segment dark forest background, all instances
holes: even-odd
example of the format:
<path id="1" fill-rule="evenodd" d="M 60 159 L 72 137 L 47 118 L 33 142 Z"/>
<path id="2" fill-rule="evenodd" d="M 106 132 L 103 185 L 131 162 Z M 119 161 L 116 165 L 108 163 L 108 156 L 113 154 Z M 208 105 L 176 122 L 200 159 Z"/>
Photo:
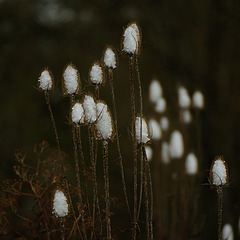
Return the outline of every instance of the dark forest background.
<path id="1" fill-rule="evenodd" d="M 176 110 L 177 102 L 177 87 L 180 83 L 187 88 L 191 95 L 195 89 L 200 89 L 205 95 L 205 108 L 202 114 L 202 164 L 199 168 L 202 175 L 202 184 L 207 183 L 208 171 L 212 161 L 216 155 L 223 155 L 228 163 L 230 175 L 230 185 L 224 192 L 224 222 L 229 222 L 233 224 L 236 232 L 240 209 L 240 96 L 240 0 L 225 0 L 213 1 L 209 0 L 193 1 L 172 0 L 150 1 L 141 0 L 135 1 L 123 1 L 103 0 L 99 1 L 55 0 L 0 0 L 0 76 L 1 90 L 0 113 L 0 180 L 15 176 L 12 167 L 14 163 L 14 153 L 16 149 L 21 149 L 26 152 L 30 160 L 34 144 L 46 140 L 55 146 L 55 140 L 46 105 L 43 96 L 37 89 L 37 80 L 42 69 L 46 66 L 50 67 L 54 75 L 56 86 L 51 98 L 62 147 L 67 154 L 72 155 L 72 144 L 68 118 L 69 114 L 68 105 L 68 99 L 63 98 L 61 90 L 61 77 L 64 66 L 71 61 L 79 70 L 85 93 L 90 90 L 87 85 L 90 65 L 96 60 L 100 60 L 106 44 L 110 44 L 118 50 L 119 56 L 119 66 L 114 75 L 117 88 L 117 102 L 119 115 L 126 116 L 119 119 L 122 136 L 128 136 L 128 127 L 126 107 L 129 107 L 129 96 L 125 90 L 128 85 L 128 59 L 121 53 L 120 44 L 123 27 L 133 20 L 137 21 L 141 27 L 143 36 L 142 49 L 139 61 L 144 99 L 144 116 L 151 116 L 153 112 L 148 101 L 148 87 L 153 77 L 157 77 L 161 82 L 168 105 L 168 114 L 171 120 L 171 129 L 175 129 L 174 120 L 177 116 Z M 202 213 L 207 216 L 206 225 L 202 239 L 216 238 L 216 194 L 207 186 L 201 185 Z M 109 91 L 104 89 L 100 96 L 106 101 L 110 101 Z M 125 148 L 124 155 L 129 154 Z"/>

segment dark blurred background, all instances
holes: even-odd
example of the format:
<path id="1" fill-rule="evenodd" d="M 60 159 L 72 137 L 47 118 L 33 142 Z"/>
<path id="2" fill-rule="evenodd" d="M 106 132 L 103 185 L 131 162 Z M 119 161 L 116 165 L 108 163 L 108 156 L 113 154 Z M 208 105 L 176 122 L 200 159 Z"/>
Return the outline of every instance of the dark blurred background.
<path id="1" fill-rule="evenodd" d="M 228 163 L 230 174 L 230 186 L 225 190 L 224 211 L 224 222 L 229 222 L 233 224 L 236 232 L 240 203 L 240 179 L 239 175 L 240 167 L 240 127 L 239 123 L 240 111 L 240 0 L 225 0 L 213 1 L 209 0 L 193 1 L 174 0 L 148 1 L 141 0 L 135 1 L 123 1 L 103 0 L 99 1 L 57 0 L 0 0 L 0 79 L 1 83 L 0 120 L 0 181 L 13 175 L 14 153 L 15 149 L 22 149 L 31 156 L 33 145 L 47 139 L 54 146 L 55 141 L 53 132 L 43 95 L 37 89 L 37 81 L 41 70 L 47 65 L 52 71 L 55 78 L 56 88 L 51 95 L 51 99 L 62 145 L 64 151 L 72 155 L 72 145 L 68 117 L 68 100 L 62 97 L 61 88 L 61 77 L 64 66 L 70 62 L 78 67 L 85 92 L 89 91 L 88 83 L 88 72 L 93 61 L 101 59 L 102 52 L 106 44 L 110 44 L 118 50 L 119 56 L 119 67 L 114 73 L 117 88 L 118 108 L 119 114 L 124 116 L 126 107 L 129 107 L 129 96 L 125 90 L 128 85 L 128 59 L 121 54 L 120 44 L 123 27 L 133 20 L 137 21 L 141 27 L 143 36 L 142 51 L 139 60 L 145 107 L 144 112 L 145 116 L 151 116 L 148 100 L 148 86 L 153 77 L 157 77 L 161 82 L 168 105 L 168 114 L 170 119 L 176 117 L 177 93 L 177 85 L 182 83 L 188 90 L 191 95 L 195 89 L 200 89 L 205 94 L 205 109 L 202 113 L 202 128 L 203 164 L 199 167 L 203 177 L 202 183 L 207 183 L 207 172 L 215 155 L 223 155 Z M 211 228 L 216 229 L 215 222 L 211 224 L 216 215 L 216 195 L 206 186 L 202 186 L 201 190 L 205 203 L 202 210 L 208 217 L 209 224 L 205 230 L 209 237 L 216 237 L 216 230 L 211 233 Z M 127 137 L 128 122 L 126 118 L 119 120 L 121 130 Z M 100 95 L 106 102 L 110 99 L 108 90 Z"/>

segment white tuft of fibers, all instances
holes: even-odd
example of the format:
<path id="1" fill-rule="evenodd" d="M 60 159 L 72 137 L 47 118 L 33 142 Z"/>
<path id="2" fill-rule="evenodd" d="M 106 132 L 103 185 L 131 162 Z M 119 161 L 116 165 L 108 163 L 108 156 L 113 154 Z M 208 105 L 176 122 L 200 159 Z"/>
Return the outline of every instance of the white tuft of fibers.
<path id="1" fill-rule="evenodd" d="M 150 133 L 152 140 L 156 140 L 156 141 L 161 139 L 162 135 L 162 131 L 159 123 L 154 119 L 150 119 L 148 123 Z"/>
<path id="2" fill-rule="evenodd" d="M 89 95 L 85 95 L 83 102 L 83 106 L 85 114 L 85 122 L 88 124 L 92 124 L 96 122 L 97 116 L 96 109 L 96 105 L 95 101 L 93 97 Z"/>
<path id="3" fill-rule="evenodd" d="M 112 69 L 116 68 L 116 56 L 114 51 L 109 47 L 105 50 L 104 57 L 104 62 L 105 66 L 109 68 L 114 68 Z"/>
<path id="4" fill-rule="evenodd" d="M 152 148 L 149 146 L 145 146 L 146 156 L 147 156 L 147 160 L 150 161 L 152 160 L 153 152 Z"/>
<path id="5" fill-rule="evenodd" d="M 108 106 L 104 103 L 99 101 L 96 105 L 97 111 L 97 121 L 95 125 L 97 134 L 97 138 L 100 140 L 106 140 L 110 139 L 113 135 L 113 124 L 112 119 Z"/>
<path id="6" fill-rule="evenodd" d="M 158 100 L 161 96 L 162 98 L 162 88 L 159 81 L 155 79 L 151 81 L 149 88 L 149 99 L 151 103 L 157 103 Z"/>
<path id="7" fill-rule="evenodd" d="M 40 88 L 45 91 L 50 90 L 52 90 L 53 86 L 53 81 L 52 74 L 48 71 L 50 70 L 46 69 L 42 71 L 38 81 L 39 81 L 39 88 Z"/>
<path id="8" fill-rule="evenodd" d="M 232 240 L 234 239 L 234 235 L 233 228 L 231 224 L 228 223 L 224 225 L 222 231 L 222 239 L 225 240 Z"/>
<path id="9" fill-rule="evenodd" d="M 139 52 L 140 44 L 140 33 L 139 28 L 136 23 L 131 23 L 125 30 L 123 36 L 123 51 L 128 54 L 136 54 Z"/>
<path id="10" fill-rule="evenodd" d="M 186 174 L 190 175 L 194 175 L 197 174 L 198 168 L 198 161 L 196 155 L 193 153 L 189 153 L 186 158 L 185 164 L 185 168 Z"/>
<path id="11" fill-rule="evenodd" d="M 190 110 L 188 109 L 181 109 L 180 114 L 181 119 L 184 124 L 190 124 L 192 120 L 192 116 Z"/>
<path id="12" fill-rule="evenodd" d="M 170 162 L 170 155 L 169 144 L 166 142 L 162 142 L 161 153 L 161 159 L 164 164 L 169 164 Z"/>
<path id="13" fill-rule="evenodd" d="M 187 89 L 183 87 L 179 87 L 178 90 L 178 101 L 180 108 L 189 108 L 191 104 L 191 100 L 188 93 Z"/>
<path id="14" fill-rule="evenodd" d="M 158 98 L 158 99 L 155 106 L 155 111 L 158 113 L 164 113 L 166 111 L 167 103 L 166 105 L 166 100 L 162 97 Z"/>
<path id="15" fill-rule="evenodd" d="M 162 117 L 160 120 L 160 124 L 161 128 L 163 131 L 167 131 L 169 128 L 169 121 L 167 117 Z"/>
<path id="16" fill-rule="evenodd" d="M 227 173 L 226 164 L 224 160 L 220 158 L 218 158 L 214 160 L 211 170 L 212 176 L 212 185 L 218 186 L 222 186 L 227 184 Z"/>
<path id="17" fill-rule="evenodd" d="M 53 213 L 54 213 L 56 217 L 60 217 L 60 218 L 64 217 L 68 215 L 69 209 L 67 201 L 67 199 L 62 191 L 58 190 L 56 190 L 54 195 L 53 204 Z"/>
<path id="18" fill-rule="evenodd" d="M 149 135 L 148 125 L 147 124 L 144 118 L 138 117 L 136 117 L 135 125 L 136 139 L 138 144 L 140 143 L 144 143 L 144 144 L 148 142 L 150 140 Z M 142 130 L 142 135 L 141 132 L 141 128 Z"/>
<path id="19" fill-rule="evenodd" d="M 90 73 L 90 80 L 92 84 L 99 85 L 103 83 L 103 72 L 102 68 L 98 63 L 94 63 L 91 68 Z"/>
<path id="20" fill-rule="evenodd" d="M 72 108 L 72 122 L 78 125 L 79 124 L 84 124 L 85 117 L 84 108 L 83 110 L 83 105 L 80 103 L 75 103 L 73 107 Z"/>
<path id="21" fill-rule="evenodd" d="M 70 64 L 65 68 L 63 75 L 64 84 L 64 88 L 67 94 L 74 94 L 78 92 L 79 88 L 79 75 L 78 71 L 74 65 Z"/>
<path id="22" fill-rule="evenodd" d="M 199 91 L 195 91 L 192 98 L 192 104 L 194 108 L 199 109 L 203 109 L 204 107 L 204 98 L 203 94 Z"/>
<path id="23" fill-rule="evenodd" d="M 172 159 L 179 159 L 183 156 L 184 150 L 184 146 L 183 137 L 180 131 L 176 130 L 172 132 L 170 139 L 170 155 Z"/>

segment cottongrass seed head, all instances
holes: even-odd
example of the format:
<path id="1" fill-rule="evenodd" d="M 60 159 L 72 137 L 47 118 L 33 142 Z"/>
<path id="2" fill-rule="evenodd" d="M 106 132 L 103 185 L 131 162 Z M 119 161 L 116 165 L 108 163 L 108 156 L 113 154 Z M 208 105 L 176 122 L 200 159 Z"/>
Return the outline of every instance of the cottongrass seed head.
<path id="1" fill-rule="evenodd" d="M 97 139 L 100 140 L 108 140 L 112 138 L 114 133 L 112 117 L 109 110 L 108 106 L 102 101 L 98 101 L 96 105 L 97 113 L 97 120 L 95 126 Z"/>
<path id="2" fill-rule="evenodd" d="M 185 170 L 187 175 L 193 175 L 197 174 L 198 168 L 198 161 L 196 155 L 193 153 L 189 153 L 186 158 L 185 165 Z"/>
<path id="3" fill-rule="evenodd" d="M 151 103 L 157 103 L 158 99 L 162 97 L 162 88 L 159 81 L 155 79 L 153 79 L 150 84 L 149 89 L 149 99 Z"/>
<path id="4" fill-rule="evenodd" d="M 162 131 L 159 123 L 154 119 L 150 119 L 148 123 L 150 133 L 151 137 L 152 140 L 157 141 L 161 139 L 162 135 Z"/>
<path id="5" fill-rule="evenodd" d="M 164 116 L 164 118 L 163 116 L 160 120 L 160 124 L 162 131 L 166 132 L 169 128 L 169 122 L 168 118 Z"/>
<path id="6" fill-rule="evenodd" d="M 195 91 L 192 97 L 192 104 L 193 108 L 199 109 L 200 110 L 204 108 L 204 97 L 202 93 L 203 92 L 197 91 Z"/>
<path id="7" fill-rule="evenodd" d="M 87 124 L 91 124 L 95 123 L 97 119 L 96 104 L 94 98 L 90 95 L 85 95 L 83 101 L 83 106 L 85 114 L 85 121 Z"/>
<path id="8" fill-rule="evenodd" d="M 164 141 L 163 143 L 162 141 L 161 154 L 161 159 L 164 164 L 166 164 L 166 165 L 170 163 L 170 151 L 168 142 Z"/>
<path id="9" fill-rule="evenodd" d="M 184 146 L 183 137 L 181 132 L 177 130 L 176 130 L 172 132 L 170 139 L 170 155 L 172 159 L 179 159 L 183 156 L 184 152 Z"/>
<path id="10" fill-rule="evenodd" d="M 96 85 L 100 85 L 104 83 L 104 76 L 103 71 L 101 65 L 97 62 L 95 62 L 91 67 L 89 74 L 89 79 L 91 84 Z"/>
<path id="11" fill-rule="evenodd" d="M 147 156 L 147 160 L 150 161 L 152 160 L 153 152 L 152 148 L 149 146 L 145 146 L 146 156 Z"/>
<path id="12" fill-rule="evenodd" d="M 178 90 L 178 99 L 179 107 L 182 108 L 189 108 L 191 105 L 191 100 L 189 95 L 187 89 L 183 87 L 179 87 Z"/>
<path id="13" fill-rule="evenodd" d="M 166 111 L 167 105 L 165 98 L 161 97 L 159 98 L 158 99 L 155 106 L 155 111 L 158 113 L 164 113 Z"/>
<path id="14" fill-rule="evenodd" d="M 181 121 L 185 124 L 190 124 L 192 120 L 192 116 L 190 110 L 188 109 L 181 109 L 180 112 L 180 117 Z"/>
<path id="15" fill-rule="evenodd" d="M 46 91 L 53 90 L 53 85 L 54 87 L 53 83 L 54 81 L 52 73 L 48 68 L 45 68 L 41 73 L 39 78 L 38 81 L 38 86 L 41 90 Z"/>
<path id="16" fill-rule="evenodd" d="M 145 144 L 149 141 L 150 141 L 149 132 L 148 126 L 146 120 L 144 118 L 140 117 L 136 117 L 135 123 L 135 127 L 136 139 L 138 144 L 142 143 Z M 141 132 L 142 129 L 142 134 Z"/>
<path id="17" fill-rule="evenodd" d="M 117 67 L 117 61 L 116 54 L 112 47 L 106 47 L 105 51 L 104 49 L 103 58 L 103 62 L 105 67 L 114 69 L 115 68 Z"/>
<path id="18" fill-rule="evenodd" d="M 54 213 L 56 217 L 60 217 L 61 218 L 67 216 L 69 211 L 69 207 L 68 204 L 67 199 L 63 192 L 59 190 L 56 190 L 54 194 L 53 203 L 53 213 Z"/>
<path id="19" fill-rule="evenodd" d="M 78 71 L 76 67 L 72 64 L 68 64 L 65 68 L 63 74 L 63 91 L 64 95 L 68 95 L 79 94 L 79 93 L 81 89 L 80 80 L 80 76 Z"/>
<path id="20" fill-rule="evenodd" d="M 71 115 L 72 123 L 73 123 L 77 125 L 84 124 L 85 120 L 85 114 L 82 103 L 76 102 L 72 108 L 71 111 Z"/>
<path id="21" fill-rule="evenodd" d="M 218 156 L 220 157 L 216 157 L 213 161 L 210 170 L 210 183 L 212 187 L 226 186 L 228 183 L 228 169 L 227 165 L 222 156 Z"/>
<path id="22" fill-rule="evenodd" d="M 232 240 L 234 239 L 234 235 L 233 228 L 231 224 L 228 223 L 224 225 L 222 231 L 222 239 L 225 240 Z"/>
<path id="23" fill-rule="evenodd" d="M 123 35 L 122 44 L 122 51 L 129 55 L 133 55 L 138 54 L 140 53 L 141 37 L 141 35 L 140 28 L 136 22 L 131 22 L 133 23 L 128 24 L 124 31 Z"/>

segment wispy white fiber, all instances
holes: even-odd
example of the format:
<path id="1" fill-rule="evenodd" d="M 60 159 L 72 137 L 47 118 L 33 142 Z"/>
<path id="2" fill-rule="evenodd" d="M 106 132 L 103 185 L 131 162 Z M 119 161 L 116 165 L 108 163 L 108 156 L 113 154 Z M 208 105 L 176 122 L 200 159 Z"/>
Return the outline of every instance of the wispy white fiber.
<path id="1" fill-rule="evenodd" d="M 51 75 L 49 71 L 49 70 L 46 69 L 42 71 L 38 81 L 39 81 L 39 88 L 40 88 L 45 91 L 50 90 L 52 89 L 53 85 L 53 80 Z"/>
<path id="2" fill-rule="evenodd" d="M 79 86 L 79 74 L 77 69 L 71 64 L 69 64 L 66 68 L 63 74 L 64 86 L 67 94 L 73 94 L 77 93 Z"/>
<path id="3" fill-rule="evenodd" d="M 169 145 L 168 143 L 164 141 L 163 143 L 162 141 L 161 154 L 161 159 L 164 164 L 169 164 L 170 162 L 170 154 Z"/>
<path id="4" fill-rule="evenodd" d="M 159 81 L 155 79 L 153 79 L 150 84 L 149 89 L 149 99 L 151 103 L 156 103 L 161 96 L 162 98 L 162 88 Z"/>
<path id="5" fill-rule="evenodd" d="M 232 240 L 234 239 L 234 235 L 233 228 L 231 224 L 228 223 L 223 226 L 222 235 L 222 239 L 225 240 Z"/>
<path id="6" fill-rule="evenodd" d="M 152 140 L 160 140 L 162 136 L 162 131 L 159 123 L 154 119 L 150 119 L 148 123 L 150 135 L 151 135 Z"/>
<path id="7" fill-rule="evenodd" d="M 136 23 L 133 23 L 127 27 L 124 32 L 123 37 L 123 51 L 128 54 L 137 54 L 139 50 L 140 46 L 139 47 L 140 41 L 140 32 L 138 27 Z"/>
<path id="8" fill-rule="evenodd" d="M 97 110 L 97 121 L 95 126 L 96 128 L 97 134 L 97 138 L 100 140 L 107 140 L 111 138 L 113 134 L 113 124 L 111 115 L 107 105 L 105 103 L 101 102 L 97 102 L 96 106 Z"/>
<path id="9" fill-rule="evenodd" d="M 199 109 L 203 109 L 204 107 L 204 98 L 203 94 L 199 91 L 195 91 L 192 98 L 192 103 L 193 107 Z"/>
<path id="10" fill-rule="evenodd" d="M 152 160 L 153 152 L 152 148 L 149 146 L 145 146 L 146 156 L 147 154 L 147 160 L 150 161 Z"/>
<path id="11" fill-rule="evenodd" d="M 104 55 L 104 62 L 105 66 L 109 68 L 114 68 L 112 69 L 116 68 L 116 56 L 114 51 L 109 47 L 108 47 L 105 52 Z"/>
<path id="12" fill-rule="evenodd" d="M 192 119 L 192 117 L 191 113 L 189 109 L 181 109 L 180 113 L 181 119 L 184 124 L 188 124 L 191 123 Z"/>
<path id="13" fill-rule="evenodd" d="M 148 126 L 144 118 L 138 117 L 136 117 L 135 126 L 136 135 L 136 139 L 138 144 L 140 143 L 144 143 L 144 144 L 148 142 L 150 140 L 149 135 Z M 141 128 L 142 130 L 142 135 L 141 132 Z"/>
<path id="14" fill-rule="evenodd" d="M 182 108 L 189 108 L 191 104 L 191 100 L 189 95 L 187 89 L 183 87 L 179 87 L 178 90 L 178 98 L 179 106 Z"/>
<path id="15" fill-rule="evenodd" d="M 80 103 L 75 103 L 73 107 L 72 108 L 72 122 L 76 124 L 83 124 L 85 119 L 85 115 L 83 107 L 84 106 Z"/>
<path id="16" fill-rule="evenodd" d="M 215 160 L 214 161 L 211 171 L 212 171 L 212 184 L 216 186 L 218 186 L 225 185 L 227 182 L 227 173 L 226 164 L 224 160 L 220 158 L 219 158 Z"/>
<path id="17" fill-rule="evenodd" d="M 190 175 L 194 175 L 197 174 L 198 168 L 198 161 L 196 155 L 193 153 L 189 153 L 186 158 L 185 164 L 185 168 L 186 174 Z"/>
<path id="18" fill-rule="evenodd" d="M 184 146 L 183 137 L 180 131 L 176 130 L 172 132 L 170 139 L 170 155 L 172 159 L 178 159 L 182 157 L 184 152 Z"/>
<path id="19" fill-rule="evenodd" d="M 54 195 L 53 204 L 53 213 L 54 213 L 56 217 L 61 217 L 61 218 L 66 216 L 68 215 L 68 211 L 69 207 L 68 206 L 67 199 L 62 191 L 58 190 L 57 189 Z"/>
<path id="20" fill-rule="evenodd" d="M 92 84 L 94 84 L 99 85 L 103 83 L 103 72 L 102 68 L 98 63 L 94 63 L 91 68 L 90 73 L 90 80 Z"/>
<path id="21" fill-rule="evenodd" d="M 85 120 L 87 124 L 92 124 L 96 122 L 97 116 L 96 109 L 96 105 L 95 101 L 93 97 L 89 95 L 85 95 L 83 102 L 83 106 L 85 114 Z"/>
<path id="22" fill-rule="evenodd" d="M 160 124 L 162 131 L 167 131 L 169 128 L 169 121 L 167 117 L 162 117 L 160 120 Z"/>
<path id="23" fill-rule="evenodd" d="M 166 110 L 167 104 L 165 98 L 161 97 L 159 98 L 158 99 L 155 106 L 155 111 L 158 113 L 164 113 Z"/>

